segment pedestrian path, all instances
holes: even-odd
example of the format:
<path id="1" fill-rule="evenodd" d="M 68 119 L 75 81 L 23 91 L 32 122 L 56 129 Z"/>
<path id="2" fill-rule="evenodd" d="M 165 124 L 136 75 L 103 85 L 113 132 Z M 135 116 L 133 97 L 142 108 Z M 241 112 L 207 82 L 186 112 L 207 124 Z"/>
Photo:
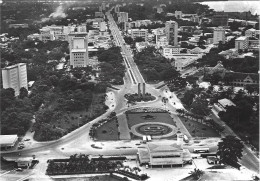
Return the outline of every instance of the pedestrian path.
<path id="1" fill-rule="evenodd" d="M 120 139 L 123 140 L 131 140 L 130 131 L 128 127 L 126 115 L 124 114 L 122 114 L 118 116 L 119 127 L 118 127 L 120 134 Z"/>

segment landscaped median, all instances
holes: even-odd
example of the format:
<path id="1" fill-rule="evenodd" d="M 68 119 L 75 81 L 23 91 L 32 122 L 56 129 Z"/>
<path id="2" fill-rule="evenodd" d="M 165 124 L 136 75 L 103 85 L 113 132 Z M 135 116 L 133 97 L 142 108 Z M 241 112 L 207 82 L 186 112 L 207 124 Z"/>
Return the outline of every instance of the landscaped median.
<path id="1" fill-rule="evenodd" d="M 132 168 L 126 167 L 124 167 L 123 162 L 127 158 L 125 157 L 113 157 L 103 158 L 103 155 L 98 158 L 89 158 L 88 155 L 80 154 L 81 155 L 74 154 L 76 155 L 71 155 L 70 158 L 66 159 L 56 159 L 48 160 L 48 166 L 46 172 L 47 175 L 63 175 L 84 174 L 104 174 L 108 173 L 112 174 L 114 173 L 118 174 L 137 180 L 144 180 L 148 179 L 148 177 L 145 173 L 140 175 L 137 173 L 141 170 L 137 167 Z"/>

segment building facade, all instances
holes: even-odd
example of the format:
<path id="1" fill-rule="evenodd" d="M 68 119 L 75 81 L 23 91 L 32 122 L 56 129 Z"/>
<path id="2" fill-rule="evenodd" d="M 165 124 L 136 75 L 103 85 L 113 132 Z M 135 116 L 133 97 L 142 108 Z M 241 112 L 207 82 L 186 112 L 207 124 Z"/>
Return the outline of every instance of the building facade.
<path id="1" fill-rule="evenodd" d="M 175 11 L 175 15 L 176 19 L 181 19 L 182 17 L 182 11 Z"/>
<path id="2" fill-rule="evenodd" d="M 166 21 L 165 28 L 166 35 L 169 43 L 169 45 L 177 46 L 178 44 L 178 23 L 174 21 Z"/>
<path id="3" fill-rule="evenodd" d="M 163 56 L 166 58 L 173 58 L 174 55 L 179 54 L 180 54 L 180 49 L 182 48 L 175 46 L 167 46 L 163 48 Z"/>
<path id="4" fill-rule="evenodd" d="M 138 37 L 144 38 L 145 41 L 147 41 L 148 35 L 148 30 L 146 29 L 132 29 L 131 32 L 131 37 L 134 39 Z"/>
<path id="5" fill-rule="evenodd" d="M 159 49 L 159 47 L 164 47 L 168 45 L 169 43 L 165 34 L 161 34 L 163 35 L 156 35 L 156 45 Z"/>
<path id="6" fill-rule="evenodd" d="M 228 26 L 228 15 L 226 14 L 217 14 L 213 16 L 212 19 L 212 24 L 216 26 Z"/>
<path id="7" fill-rule="evenodd" d="M 85 33 L 77 33 L 69 34 L 69 38 L 70 54 L 70 64 L 71 68 L 80 67 L 85 67 L 87 66 L 89 61 L 88 54 L 88 35 L 85 31 Z"/>
<path id="8" fill-rule="evenodd" d="M 219 28 L 215 28 L 213 34 L 213 44 L 218 44 L 220 40 L 221 41 L 223 42 L 221 43 L 225 43 L 225 30 L 221 27 L 217 27 Z"/>
<path id="9" fill-rule="evenodd" d="M 242 49 L 240 50 L 244 50 L 248 49 L 249 43 L 249 38 L 245 36 L 242 36 L 238 38 L 235 40 L 235 47 L 237 50 Z"/>
<path id="10" fill-rule="evenodd" d="M 128 13 L 126 12 L 120 12 L 116 14 L 118 15 L 118 21 L 119 23 L 124 22 L 128 22 Z"/>
<path id="11" fill-rule="evenodd" d="M 6 67 L 2 69 L 2 74 L 3 88 L 7 89 L 8 88 L 13 88 L 15 92 L 15 96 L 18 96 L 22 87 L 26 88 L 28 91 L 27 73 L 27 68 L 26 63 L 19 63 L 14 65 Z"/>

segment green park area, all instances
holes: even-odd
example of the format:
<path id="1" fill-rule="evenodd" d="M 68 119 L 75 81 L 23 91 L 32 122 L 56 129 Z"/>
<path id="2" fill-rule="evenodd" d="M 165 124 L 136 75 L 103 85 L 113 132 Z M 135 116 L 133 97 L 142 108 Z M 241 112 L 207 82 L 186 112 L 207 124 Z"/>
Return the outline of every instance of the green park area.
<path id="1" fill-rule="evenodd" d="M 119 134 L 120 134 L 118 130 L 117 124 L 117 120 L 115 119 L 112 120 L 107 122 L 102 125 L 96 129 L 96 136 L 95 138 L 100 141 L 103 140 L 101 141 L 112 140 L 119 140 Z"/>
<path id="2" fill-rule="evenodd" d="M 186 118 L 179 116 L 180 119 L 184 125 L 191 135 L 191 136 L 196 137 L 218 137 L 220 136 L 218 132 L 214 129 L 210 127 L 205 124 L 203 124 L 197 121 L 192 120 L 188 118 Z"/>

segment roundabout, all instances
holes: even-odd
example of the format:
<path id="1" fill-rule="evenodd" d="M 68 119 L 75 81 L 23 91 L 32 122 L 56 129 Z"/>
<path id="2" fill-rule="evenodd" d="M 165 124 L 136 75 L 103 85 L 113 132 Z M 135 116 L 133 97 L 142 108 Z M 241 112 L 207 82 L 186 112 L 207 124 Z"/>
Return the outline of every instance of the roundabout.
<path id="1" fill-rule="evenodd" d="M 131 132 L 135 135 L 141 137 L 148 135 L 152 136 L 154 138 L 161 139 L 159 138 L 164 138 L 168 137 L 173 136 L 177 133 L 178 130 L 177 127 L 174 126 L 166 123 L 156 122 L 147 122 L 143 123 L 137 124 L 131 127 Z"/>

